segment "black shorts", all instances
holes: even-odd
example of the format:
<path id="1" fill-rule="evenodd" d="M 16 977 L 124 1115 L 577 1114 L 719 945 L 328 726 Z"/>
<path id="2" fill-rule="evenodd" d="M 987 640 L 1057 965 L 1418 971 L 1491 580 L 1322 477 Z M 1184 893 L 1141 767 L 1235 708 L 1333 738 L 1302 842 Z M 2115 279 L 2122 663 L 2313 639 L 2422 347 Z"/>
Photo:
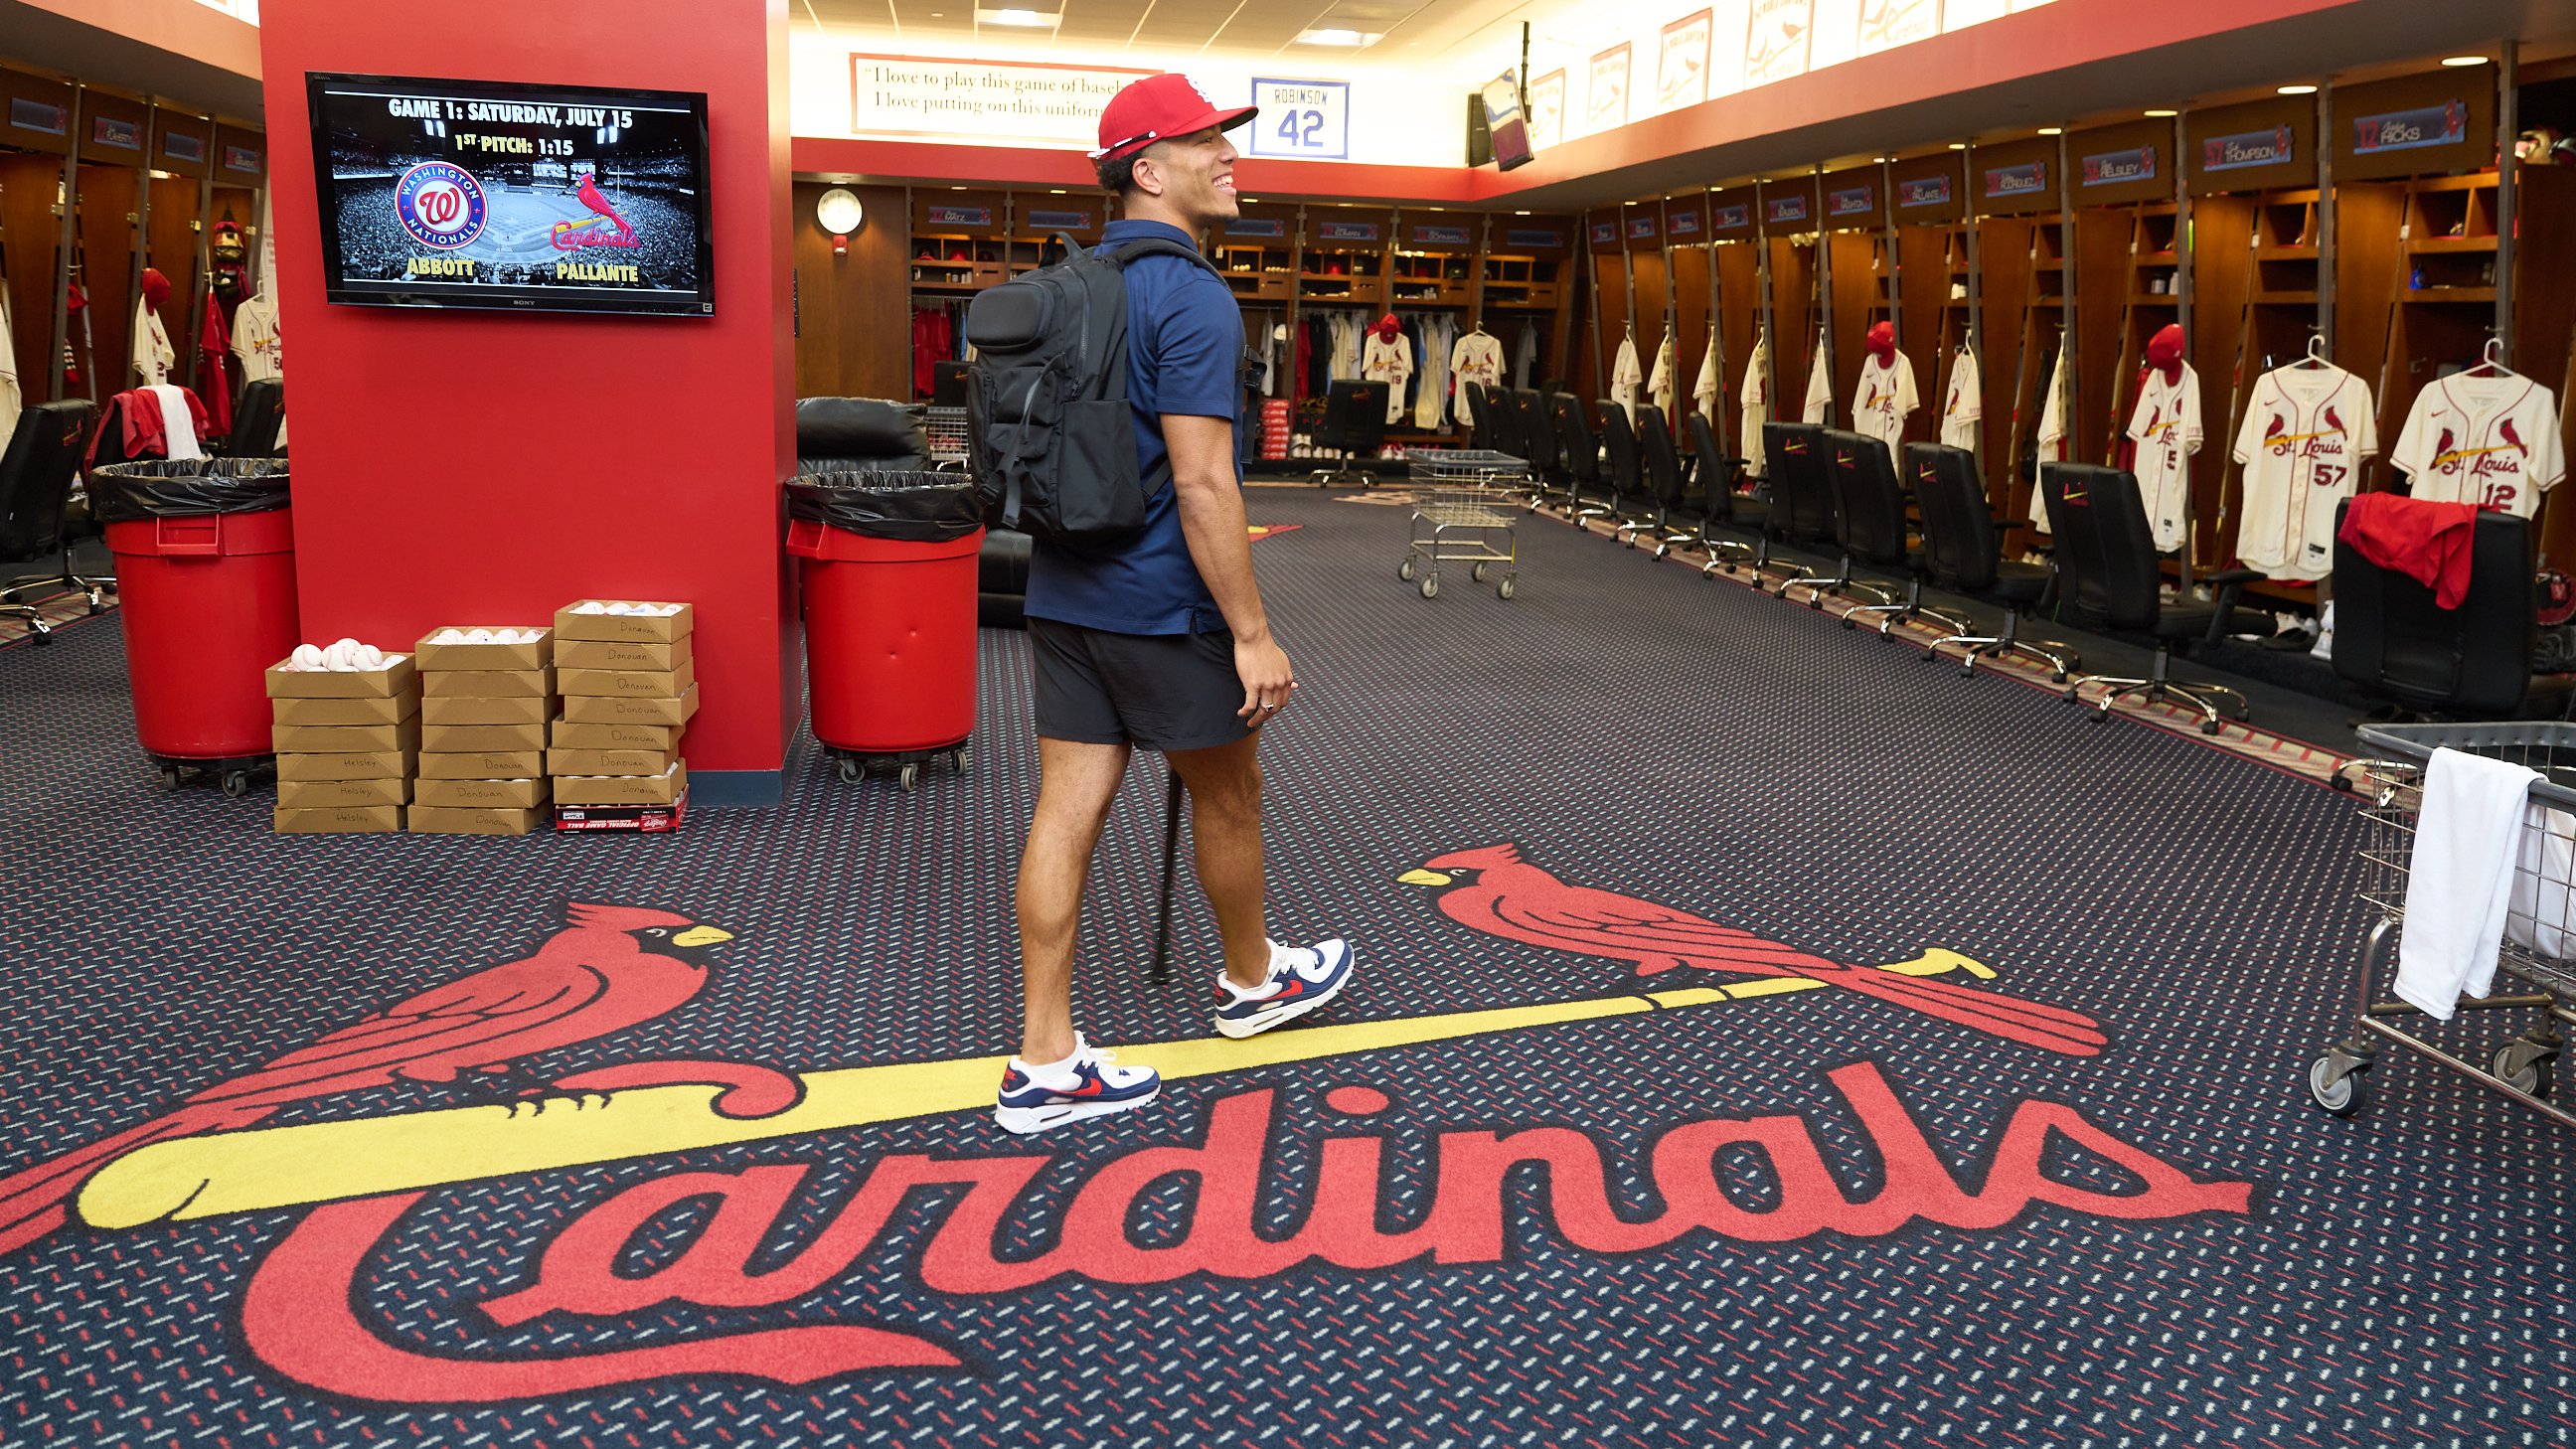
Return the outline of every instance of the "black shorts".
<path id="1" fill-rule="evenodd" d="M 1034 665 L 1036 733 L 1042 737 L 1081 743 L 1131 744 L 1159 751 L 1184 751 L 1238 743 L 1255 728 L 1240 716 L 1245 689 L 1235 668 L 1231 632 L 1160 636 L 1114 633 L 1047 619 L 1027 619 Z"/>

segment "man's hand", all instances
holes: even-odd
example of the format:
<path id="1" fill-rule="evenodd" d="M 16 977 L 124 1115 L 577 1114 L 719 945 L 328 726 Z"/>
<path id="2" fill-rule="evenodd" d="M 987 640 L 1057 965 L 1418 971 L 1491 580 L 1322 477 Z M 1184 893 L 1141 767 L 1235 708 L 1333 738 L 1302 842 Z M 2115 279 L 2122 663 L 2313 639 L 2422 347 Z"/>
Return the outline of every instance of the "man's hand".
<path id="1" fill-rule="evenodd" d="M 1237 715 L 1256 726 L 1263 724 L 1285 707 L 1297 686 L 1287 654 L 1271 639 L 1265 636 L 1251 641 L 1238 637 L 1234 644 L 1235 668 L 1246 689 L 1245 701 Z"/>

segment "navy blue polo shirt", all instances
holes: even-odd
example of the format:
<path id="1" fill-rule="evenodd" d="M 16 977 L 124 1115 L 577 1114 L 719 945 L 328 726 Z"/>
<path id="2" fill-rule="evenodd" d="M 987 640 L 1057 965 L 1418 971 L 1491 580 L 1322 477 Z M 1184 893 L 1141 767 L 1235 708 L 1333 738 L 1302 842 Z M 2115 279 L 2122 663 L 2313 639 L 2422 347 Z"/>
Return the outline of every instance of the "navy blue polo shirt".
<path id="1" fill-rule="evenodd" d="M 1226 284 L 1208 269 L 1181 257 L 1144 257 L 1125 269 L 1130 321 L 1129 392 L 1140 468 L 1149 477 L 1168 457 L 1160 418 L 1172 414 L 1222 418 L 1239 425 L 1243 337 L 1240 307 Z M 1174 488 L 1167 483 L 1148 502 L 1146 524 L 1139 534 L 1105 550 L 1075 550 L 1039 538 L 1034 542 L 1025 598 L 1026 615 L 1119 633 L 1160 636 L 1212 632 L 1228 627 L 1188 552 Z M 1131 219 L 1112 222 L 1103 230 L 1102 247 L 1142 237 L 1168 238 L 1195 249 L 1194 238 L 1166 223 Z"/>

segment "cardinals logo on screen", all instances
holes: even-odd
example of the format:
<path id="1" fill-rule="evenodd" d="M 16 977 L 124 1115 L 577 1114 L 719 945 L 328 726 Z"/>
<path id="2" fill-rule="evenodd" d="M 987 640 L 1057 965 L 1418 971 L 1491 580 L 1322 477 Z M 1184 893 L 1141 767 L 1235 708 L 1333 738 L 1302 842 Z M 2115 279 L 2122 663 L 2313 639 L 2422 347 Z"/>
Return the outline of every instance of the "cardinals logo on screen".
<path id="1" fill-rule="evenodd" d="M 589 247 L 637 248 L 642 243 L 635 229 L 598 189 L 594 173 L 584 172 L 575 190 L 576 199 L 595 214 L 588 218 L 553 222 L 551 229 L 551 243 L 556 250 L 569 251 Z"/>
<path id="2" fill-rule="evenodd" d="M 1261 1080 L 1267 1068 L 1408 1051 L 1681 1012 L 1794 1013 L 1804 992 L 1843 993 L 2075 1070 L 2110 1044 L 2088 1015 L 1993 989 L 1997 971 L 1946 948 L 1888 965 L 1845 962 L 1725 924 L 1694 907 L 1574 883 L 1502 843 L 1437 855 L 1402 875 L 1466 950 L 1535 949 L 1595 973 L 1612 994 L 1298 1027 L 1245 1043 L 1213 1038 L 1132 1046 L 1172 1084 L 1210 1077 L 1209 1090 L 1165 1097 L 1160 1141 L 1109 1157 L 1032 1154 L 1005 1137 L 954 1155 L 873 1147 L 865 1128 L 989 1112 L 1004 1058 L 989 1056 L 789 1071 L 716 1059 L 644 1057 L 557 1075 L 545 1055 L 628 1033 L 728 987 L 719 965 L 730 932 L 677 911 L 574 903 L 544 941 L 190 1093 L 127 1129 L 0 1178 L 0 1263 L 66 1231 L 117 1235 L 248 1213 L 282 1226 L 245 1273 L 230 1341 L 287 1386 L 366 1406 L 504 1404 L 672 1379 L 715 1377 L 805 1386 L 859 1375 L 842 1393 L 877 1394 L 906 1376 L 1011 1370 L 975 1329 L 990 1298 L 1064 1280 L 1129 1289 L 1186 1280 L 1232 1285 L 1316 1270 L 1405 1281 L 1437 1265 L 1504 1263 L 1532 1232 L 1593 1255 L 2012 1230 L 2033 1208 L 2127 1222 L 2249 1215 L 2255 1184 L 2179 1167 L 2056 1099 L 2014 1099 L 1936 1137 L 1873 1060 L 1819 1064 L 1839 1102 L 1826 1123 L 1789 1112 L 1678 1116 L 1636 1141 L 1606 1141 L 1575 1121 L 1404 1124 L 1404 1152 L 1436 1165 L 1427 1203 L 1390 1209 L 1390 1138 L 1368 1130 L 1399 1105 L 1393 1088 Z M 1131 1237 L 1140 1199 L 1177 1174 L 1194 1185 L 1179 1231 Z M 1274 1156 L 1275 1119 L 1332 1117 L 1322 1149 L 1287 1165 Z M 432 1324 L 371 1306 L 425 1282 L 438 1286 Z M 1658 1214 L 1643 1219 L 1606 1184 L 1650 1176 Z M 1529 1207 L 1509 1187 L 1521 1165 L 1542 1167 L 1552 1189 Z M 427 1105 L 388 1105 L 387 1087 L 418 1088 Z M 1741 1165 L 1766 1163 L 1768 1188 L 1745 1187 Z M 543 1173 L 541 1193 L 494 1190 Z M 693 1204 L 676 1246 L 672 1213 Z"/>
<path id="3" fill-rule="evenodd" d="M 416 241 L 439 250 L 452 250 L 470 245 L 483 232 L 489 208 L 482 185 L 468 171 L 445 161 L 433 161 L 415 165 L 404 173 L 394 191 L 394 207 L 401 226 Z"/>

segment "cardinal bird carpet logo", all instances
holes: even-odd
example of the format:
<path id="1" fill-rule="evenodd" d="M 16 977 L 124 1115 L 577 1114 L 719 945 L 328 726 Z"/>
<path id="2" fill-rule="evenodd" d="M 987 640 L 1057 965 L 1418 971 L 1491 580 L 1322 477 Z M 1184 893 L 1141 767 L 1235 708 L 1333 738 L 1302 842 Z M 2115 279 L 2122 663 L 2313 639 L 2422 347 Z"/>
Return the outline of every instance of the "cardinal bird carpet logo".
<path id="1" fill-rule="evenodd" d="M 1535 1233 L 1601 1256 L 1814 1242 L 1844 1253 L 1901 1233 L 2006 1233 L 2035 1210 L 2130 1223 L 2249 1216 L 2255 1183 L 2185 1169 L 2053 1098 L 2009 1098 L 1982 1127 L 1932 1132 L 1876 1062 L 1852 1059 L 1819 1068 L 1838 1100 L 1830 1127 L 1793 1112 L 1685 1116 L 1613 1141 L 1580 1124 L 1581 1094 L 1540 1109 L 1551 1119 L 1371 1128 L 1395 1089 L 1241 1079 L 1283 1066 L 1385 1055 L 1394 1070 L 1444 1075 L 1477 1043 L 1704 1011 L 1772 1013 L 1807 991 L 1853 992 L 1885 1012 L 1923 1018 L 2074 1069 L 2110 1045 L 2091 1017 L 1990 988 L 1997 972 L 1952 950 L 1885 965 L 1859 965 L 1761 937 L 1693 909 L 1572 883 L 1503 844 L 1437 855 L 1398 879 L 1432 890 L 1421 925 L 1567 956 L 1630 984 L 1626 993 L 1409 1016 L 1353 1014 L 1238 1041 L 1216 1036 L 1131 1045 L 1170 1085 L 1214 1077 L 1213 1089 L 1165 1097 L 1163 1140 L 1105 1156 L 1069 1128 L 1060 1154 L 1031 1154 L 1017 1138 L 951 1153 L 884 1151 L 865 1128 L 946 1117 L 978 1144 L 1007 1058 L 994 1055 L 790 1071 L 717 1059 L 645 1058 L 554 1075 L 547 1054 L 615 1038 L 727 989 L 709 951 L 734 937 L 681 911 L 576 903 L 533 951 L 464 974 L 188 1094 L 124 1130 L 0 1177 L 0 1264 L 107 1235 L 255 1213 L 281 1228 L 248 1265 L 229 1342 L 281 1387 L 359 1406 L 504 1405 L 655 1381 L 712 1377 L 882 1393 L 888 1376 L 987 1372 L 989 1300 L 1058 1282 L 1129 1288 L 1194 1281 L 1223 1297 L 1245 1282 L 1324 1273 L 1393 1279 L 1398 1295 L 1435 1270 L 1514 1261 Z M 387 1317 L 378 1299 L 469 1260 L 481 1276 L 441 1300 L 447 1329 Z M 1138 1204 L 1176 1176 L 1193 1185 L 1180 1230 L 1137 1240 Z M 1280 1157 L 1275 1123 L 1288 1116 L 1329 1125 L 1320 1150 Z M 1612 1203 L 1606 1183 L 1651 1178 L 1656 1216 Z M 1768 1163 L 1769 1190 L 1754 1193 L 1711 1164 L 1751 1156 Z M 1544 1169 L 1550 1193 L 1526 1207 L 1510 1183 L 1525 1164 Z M 497 1188 L 533 1183 L 511 1221 L 487 1215 Z M 1400 1199 L 1394 1152 L 1437 1167 Z M 657 1160 L 729 1147 L 721 1167 Z M 431 1099 L 415 1108 L 381 1090 L 398 1085 Z M 434 1249 L 405 1227 L 436 1223 Z M 711 1326 L 673 1333 L 681 1311 Z M 1405 970 L 1391 942 L 1378 971 Z M 672 1213 L 694 1207 L 675 1246 Z"/>

